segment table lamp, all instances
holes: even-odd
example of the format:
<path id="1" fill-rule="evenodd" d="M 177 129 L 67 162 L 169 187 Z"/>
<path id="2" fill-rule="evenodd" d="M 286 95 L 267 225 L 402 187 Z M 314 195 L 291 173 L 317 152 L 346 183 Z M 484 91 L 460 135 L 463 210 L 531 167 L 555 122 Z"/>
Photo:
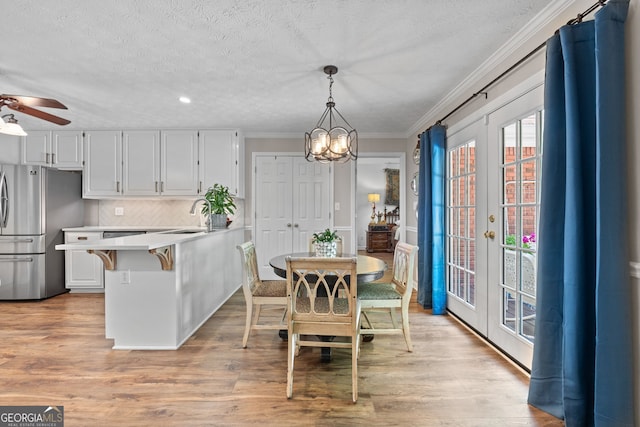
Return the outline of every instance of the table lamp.
<path id="1" fill-rule="evenodd" d="M 368 201 L 372 204 L 372 208 L 371 223 L 375 223 L 376 211 L 375 203 L 380 201 L 380 194 L 376 193 L 369 193 L 368 196 Z"/>

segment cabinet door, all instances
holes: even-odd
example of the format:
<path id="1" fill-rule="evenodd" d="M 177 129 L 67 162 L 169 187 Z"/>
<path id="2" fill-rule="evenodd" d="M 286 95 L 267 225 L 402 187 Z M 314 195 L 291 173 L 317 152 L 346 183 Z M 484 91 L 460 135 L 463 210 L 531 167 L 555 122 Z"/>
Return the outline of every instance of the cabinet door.
<path id="1" fill-rule="evenodd" d="M 199 190 L 200 194 L 204 194 L 208 188 L 217 183 L 228 187 L 231 194 L 238 196 L 240 194 L 238 182 L 238 154 L 239 150 L 238 139 L 238 132 L 235 130 L 207 130 L 205 131 L 200 131 L 199 150 L 199 159 L 200 163 L 199 174 Z"/>
<path id="2" fill-rule="evenodd" d="M 173 130 L 162 132 L 161 147 L 161 194 L 167 196 L 193 196 L 197 195 L 198 185 L 198 135 L 197 131 L 188 131 Z"/>
<path id="3" fill-rule="evenodd" d="M 85 163 L 85 170 L 83 174 L 83 197 L 88 198 L 112 197 L 122 195 L 122 135 L 121 131 L 92 131 L 85 133 L 84 149 Z"/>
<path id="4" fill-rule="evenodd" d="M 88 253 L 84 250 L 67 250 L 65 253 L 65 286 L 69 289 L 85 289 L 89 288 L 96 289 L 101 289 L 104 287 L 103 280 L 104 275 L 103 264 L 99 257 Z M 102 239 L 102 232 L 65 232 L 65 243 L 83 242 Z"/>
<path id="5" fill-rule="evenodd" d="M 53 131 L 51 141 L 51 154 L 50 158 L 51 166 L 59 169 L 78 170 L 82 170 L 83 152 L 83 138 L 82 131 Z"/>
<path id="6" fill-rule="evenodd" d="M 50 162 L 51 134 L 49 131 L 30 131 L 28 135 L 22 137 L 22 158 L 21 160 L 22 164 L 31 165 L 37 165 L 48 166 Z"/>
<path id="7" fill-rule="evenodd" d="M 160 194 L 160 133 L 157 131 L 125 131 L 123 134 L 123 194 L 126 196 L 151 196 Z"/>

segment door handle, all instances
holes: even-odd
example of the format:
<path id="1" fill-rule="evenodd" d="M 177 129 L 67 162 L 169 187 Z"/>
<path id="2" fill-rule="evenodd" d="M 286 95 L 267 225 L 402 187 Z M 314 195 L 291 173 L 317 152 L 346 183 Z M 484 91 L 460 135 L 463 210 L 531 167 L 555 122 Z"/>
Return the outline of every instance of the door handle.
<path id="1" fill-rule="evenodd" d="M 45 163 L 48 164 L 49 164 L 50 155 L 49 153 L 45 153 Z"/>
<path id="2" fill-rule="evenodd" d="M 51 153 L 51 164 L 55 164 L 56 163 L 55 158 L 55 153 Z"/>
<path id="3" fill-rule="evenodd" d="M 117 181 L 116 190 L 117 193 L 120 193 L 120 181 Z"/>
<path id="4" fill-rule="evenodd" d="M 158 192 L 158 181 L 155 181 L 155 192 Z"/>
<path id="5" fill-rule="evenodd" d="M 5 243 L 33 243 L 34 241 L 34 239 L 28 238 L 21 239 L 17 238 L 19 239 L 10 239 L 0 240 L 0 244 Z"/>
<path id="6" fill-rule="evenodd" d="M 494 239 L 495 237 L 495 232 L 493 231 L 485 231 L 484 233 L 484 237 L 487 238 Z"/>
<path id="7" fill-rule="evenodd" d="M 0 262 L 33 262 L 33 258 L 0 258 Z"/>
<path id="8" fill-rule="evenodd" d="M 9 210 L 8 186 L 7 184 L 6 173 L 2 172 L 0 175 L 0 227 L 4 228 L 7 226 Z"/>

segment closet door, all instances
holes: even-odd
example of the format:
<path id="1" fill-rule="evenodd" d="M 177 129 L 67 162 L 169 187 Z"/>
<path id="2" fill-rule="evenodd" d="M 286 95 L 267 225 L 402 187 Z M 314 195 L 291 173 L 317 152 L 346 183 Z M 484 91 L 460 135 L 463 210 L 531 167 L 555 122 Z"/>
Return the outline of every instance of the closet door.
<path id="1" fill-rule="evenodd" d="M 331 226 L 330 207 L 330 188 L 331 176 L 330 165 L 308 162 L 302 156 L 282 156 L 266 155 L 256 157 L 256 164 L 254 185 L 255 203 L 255 231 L 254 238 L 258 256 L 259 274 L 262 279 L 277 279 L 269 263 L 270 258 L 283 254 L 308 251 L 309 241 L 314 232 L 321 231 Z"/>

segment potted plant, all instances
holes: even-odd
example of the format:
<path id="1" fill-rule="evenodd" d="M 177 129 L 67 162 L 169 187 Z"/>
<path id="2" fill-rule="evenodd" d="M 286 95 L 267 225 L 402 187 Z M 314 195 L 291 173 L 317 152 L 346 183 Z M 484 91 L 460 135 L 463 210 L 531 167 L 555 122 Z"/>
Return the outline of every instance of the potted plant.
<path id="1" fill-rule="evenodd" d="M 314 233 L 313 236 L 312 241 L 314 245 L 315 251 L 317 257 L 336 257 L 337 251 L 337 241 L 340 239 L 335 231 L 332 232 L 328 227 L 326 230 L 320 233 Z"/>
<path id="2" fill-rule="evenodd" d="M 227 224 L 227 216 L 234 214 L 236 207 L 234 203 L 233 198 L 230 194 L 228 187 L 216 183 L 211 187 L 208 188 L 204 196 L 208 203 L 204 204 L 203 203 L 202 214 L 207 215 L 212 223 L 212 228 L 226 228 Z M 209 205 L 211 208 L 211 212 L 209 212 Z"/>

